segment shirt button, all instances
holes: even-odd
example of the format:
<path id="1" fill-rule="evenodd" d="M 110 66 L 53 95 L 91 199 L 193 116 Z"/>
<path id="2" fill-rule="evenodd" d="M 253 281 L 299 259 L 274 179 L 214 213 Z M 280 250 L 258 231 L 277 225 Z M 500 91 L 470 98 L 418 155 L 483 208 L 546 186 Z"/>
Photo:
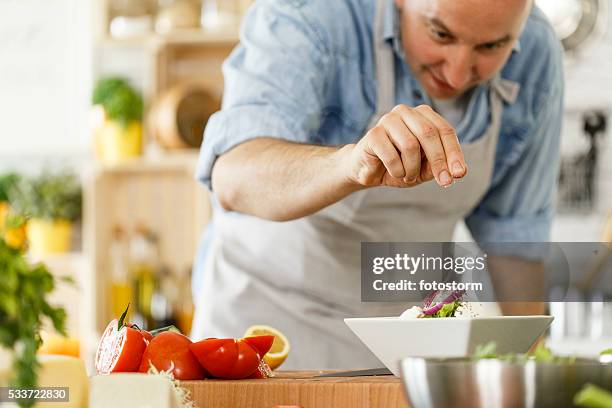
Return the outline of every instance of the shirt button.
<path id="1" fill-rule="evenodd" d="M 412 92 L 413 97 L 418 100 L 421 100 L 422 98 L 422 94 L 419 90 L 415 89 Z"/>

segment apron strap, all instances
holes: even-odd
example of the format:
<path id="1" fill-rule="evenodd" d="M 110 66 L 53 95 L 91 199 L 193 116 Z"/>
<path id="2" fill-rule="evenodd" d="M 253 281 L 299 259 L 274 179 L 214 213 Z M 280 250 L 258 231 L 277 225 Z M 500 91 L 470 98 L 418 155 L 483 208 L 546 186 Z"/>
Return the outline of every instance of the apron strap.
<path id="1" fill-rule="evenodd" d="M 376 114 L 371 118 L 370 127 L 375 126 L 381 116 L 389 112 L 395 106 L 395 71 L 393 51 L 391 45 L 386 42 L 384 36 L 385 10 L 388 5 L 388 0 L 377 0 L 374 27 L 374 39 L 373 48 L 375 65 L 377 88 L 377 95 Z"/>

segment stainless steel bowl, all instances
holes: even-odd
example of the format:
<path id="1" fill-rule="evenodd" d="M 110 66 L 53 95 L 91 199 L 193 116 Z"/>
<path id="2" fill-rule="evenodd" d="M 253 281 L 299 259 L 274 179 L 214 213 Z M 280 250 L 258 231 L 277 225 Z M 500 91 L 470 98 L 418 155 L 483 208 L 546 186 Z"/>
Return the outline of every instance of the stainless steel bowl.
<path id="1" fill-rule="evenodd" d="M 578 359 L 573 363 L 539 363 L 535 361 L 519 362 L 510 362 L 494 359 L 473 360 L 464 358 L 450 359 L 405 358 L 400 363 L 402 379 L 408 400 L 413 408 L 453 408 L 539 407 L 551 407 L 558 408 L 574 406 L 572 402 L 575 394 L 588 382 L 612 391 L 612 364 L 600 362 L 596 360 Z"/>

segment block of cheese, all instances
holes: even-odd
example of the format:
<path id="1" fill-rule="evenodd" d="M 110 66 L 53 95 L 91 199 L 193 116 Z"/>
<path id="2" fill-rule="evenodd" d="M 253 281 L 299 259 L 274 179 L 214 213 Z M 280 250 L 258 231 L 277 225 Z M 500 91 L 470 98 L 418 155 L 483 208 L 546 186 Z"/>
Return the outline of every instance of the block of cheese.
<path id="1" fill-rule="evenodd" d="M 7 386 L 10 380 L 10 376 L 12 363 L 12 356 L 10 352 L 6 349 L 0 346 L 0 386 Z"/>
<path id="2" fill-rule="evenodd" d="M 60 403 L 56 402 L 41 402 L 36 404 L 34 408 L 56 408 L 60 406 L 64 408 L 87 408 L 88 400 L 88 391 L 89 381 L 86 372 L 84 362 L 80 359 L 74 357 L 55 355 L 39 355 L 38 358 L 41 364 L 38 381 L 39 387 L 69 387 L 69 401 Z"/>
<path id="3" fill-rule="evenodd" d="M 37 357 L 41 365 L 38 378 L 38 387 L 69 387 L 69 402 L 40 402 L 35 404 L 35 408 L 57 408 L 61 406 L 63 408 L 87 408 L 88 400 L 88 388 L 89 382 L 83 361 L 74 357 L 50 355 L 39 355 Z M 8 386 L 12 374 L 11 357 L 5 349 L 0 355 L 0 386 Z"/>
<path id="4" fill-rule="evenodd" d="M 117 373 L 104 376 L 94 376 L 90 380 L 89 408 L 180 408 L 181 406 L 171 381 L 167 378 L 157 375 L 133 373 Z"/>

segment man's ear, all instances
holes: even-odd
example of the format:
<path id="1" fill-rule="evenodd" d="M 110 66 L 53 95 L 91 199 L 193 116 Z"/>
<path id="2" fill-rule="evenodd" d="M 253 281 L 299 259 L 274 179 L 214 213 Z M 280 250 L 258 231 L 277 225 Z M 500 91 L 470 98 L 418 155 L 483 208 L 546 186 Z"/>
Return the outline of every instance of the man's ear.
<path id="1" fill-rule="evenodd" d="M 401 0 L 394 0 L 397 7 L 401 9 L 403 5 L 403 2 L 405 1 Z"/>

